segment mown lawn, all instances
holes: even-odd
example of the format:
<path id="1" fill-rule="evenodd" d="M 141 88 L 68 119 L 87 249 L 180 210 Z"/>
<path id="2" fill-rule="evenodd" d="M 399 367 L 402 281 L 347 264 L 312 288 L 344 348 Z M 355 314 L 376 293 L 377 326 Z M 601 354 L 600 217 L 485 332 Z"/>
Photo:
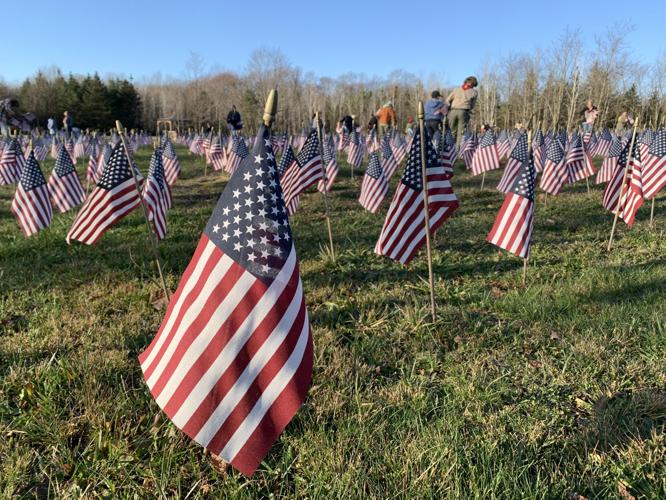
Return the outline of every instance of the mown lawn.
<path id="1" fill-rule="evenodd" d="M 436 234 L 434 256 L 438 321 L 430 324 L 426 261 L 422 254 L 408 269 L 372 254 L 387 206 L 376 216 L 363 211 L 356 202 L 360 177 L 352 181 L 345 167 L 330 199 L 338 259 L 334 264 L 327 255 L 323 200 L 319 194 L 306 195 L 292 224 L 315 342 L 314 379 L 309 398 L 251 480 L 231 471 L 217 472 L 214 462 L 164 418 L 146 389 L 136 357 L 154 335 L 164 313 L 140 210 L 119 224 L 94 247 L 64 243 L 73 215 L 56 215 L 51 229 L 25 241 L 9 209 L 13 188 L 0 189 L 0 497 L 172 497 L 249 498 L 265 496 L 327 498 L 561 498 L 666 497 L 666 196 L 657 203 L 655 230 L 648 227 L 649 207 L 642 207 L 633 230 L 620 224 L 614 251 L 605 252 L 612 219 L 601 207 L 601 187 L 569 186 L 559 198 L 538 199 L 533 249 L 526 288 L 521 285 L 522 261 L 484 242 L 503 197 L 494 190 L 500 172 L 489 174 L 484 189 L 459 165 L 453 183 L 462 207 Z M 170 288 L 174 291 L 227 177 L 215 172 L 203 178 L 203 162 L 178 148 L 185 175 L 176 185 L 167 238 L 160 249 Z M 144 148 L 136 158 L 145 173 L 150 151 Z"/>

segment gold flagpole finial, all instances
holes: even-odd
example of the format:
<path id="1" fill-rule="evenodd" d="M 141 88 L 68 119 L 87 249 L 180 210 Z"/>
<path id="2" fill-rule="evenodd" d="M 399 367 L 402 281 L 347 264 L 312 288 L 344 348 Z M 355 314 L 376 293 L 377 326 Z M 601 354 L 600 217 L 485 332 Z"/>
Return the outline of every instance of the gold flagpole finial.
<path id="1" fill-rule="evenodd" d="M 263 122 L 267 127 L 271 126 L 277 112 L 278 98 L 277 90 L 273 88 L 270 92 L 266 102 L 264 111 L 263 116 Z"/>
<path id="2" fill-rule="evenodd" d="M 418 106 L 418 118 L 419 120 L 424 119 L 425 115 L 424 110 L 424 106 L 422 101 L 419 101 Z"/>

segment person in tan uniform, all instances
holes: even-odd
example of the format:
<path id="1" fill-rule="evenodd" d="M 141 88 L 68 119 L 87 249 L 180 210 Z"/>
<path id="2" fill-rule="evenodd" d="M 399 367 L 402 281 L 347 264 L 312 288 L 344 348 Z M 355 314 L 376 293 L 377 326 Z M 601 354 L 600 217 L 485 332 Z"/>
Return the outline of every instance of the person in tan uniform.
<path id="1" fill-rule="evenodd" d="M 449 127 L 456 138 L 456 143 L 459 145 L 469 122 L 471 112 L 474 108 L 478 95 L 476 88 L 478 85 L 477 77 L 471 76 L 464 81 L 462 86 L 455 89 L 450 93 L 446 100 L 449 106 L 450 110 L 447 117 Z"/>

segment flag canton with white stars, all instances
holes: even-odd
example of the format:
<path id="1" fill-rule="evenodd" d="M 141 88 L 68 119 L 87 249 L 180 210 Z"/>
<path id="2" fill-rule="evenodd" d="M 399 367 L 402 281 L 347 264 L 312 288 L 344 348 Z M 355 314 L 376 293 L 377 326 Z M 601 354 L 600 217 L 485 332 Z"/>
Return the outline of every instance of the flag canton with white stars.
<path id="1" fill-rule="evenodd" d="M 494 134 L 492 130 L 488 129 L 484 134 L 479 144 L 479 147 L 482 148 L 488 147 L 493 145 L 496 143 Z"/>
<path id="2" fill-rule="evenodd" d="M 580 135 L 576 132 L 574 132 L 571 139 L 571 148 L 582 148 L 582 139 Z"/>
<path id="3" fill-rule="evenodd" d="M 641 135 L 640 139 L 638 140 L 639 144 L 641 144 L 649 146 L 651 145 L 654 138 L 654 132 L 650 129 L 646 129 Z"/>
<path id="4" fill-rule="evenodd" d="M 164 138 L 162 147 L 163 155 L 170 159 L 174 159 L 176 155 L 174 147 L 170 140 L 165 136 Z"/>
<path id="5" fill-rule="evenodd" d="M 535 171 L 531 154 L 530 157 L 525 159 L 522 164 L 517 176 L 511 188 L 511 192 L 532 201 L 534 200 L 535 188 Z"/>
<path id="6" fill-rule="evenodd" d="M 249 152 L 245 143 L 242 137 L 235 135 L 233 139 L 233 150 L 236 154 L 242 158 L 248 157 Z"/>
<path id="7" fill-rule="evenodd" d="M 323 159 L 324 165 L 328 166 L 329 164 L 333 159 L 332 149 L 328 141 L 324 139 L 322 146 Z"/>
<path id="8" fill-rule="evenodd" d="M 122 183 L 132 178 L 132 173 L 123 147 L 120 141 L 113 149 L 110 157 L 99 181 L 98 186 L 107 190 L 110 190 Z"/>
<path id="9" fill-rule="evenodd" d="M 69 154 L 64 147 L 61 147 L 58 154 L 55 164 L 54 171 L 59 177 L 63 177 L 75 171 L 71 158 Z"/>
<path id="10" fill-rule="evenodd" d="M 319 155 L 319 142 L 316 130 L 312 130 L 308 136 L 304 145 L 301 151 L 299 152 L 297 157 L 299 166 L 307 165 L 306 164 Z"/>
<path id="11" fill-rule="evenodd" d="M 539 147 L 543 145 L 544 143 L 544 137 L 542 131 L 539 129 L 537 129 L 534 136 L 532 145 L 534 146 L 532 147 Z"/>
<path id="12" fill-rule="evenodd" d="M 612 142 L 608 152 L 608 157 L 619 157 L 622 152 L 624 148 L 623 149 L 622 141 L 618 138 L 617 137 L 613 139 L 612 138 Z"/>
<path id="13" fill-rule="evenodd" d="M 162 152 L 159 148 L 156 148 L 151 156 L 149 170 L 148 175 L 153 177 L 153 178 L 160 188 L 161 189 L 165 189 L 166 184 L 165 179 L 164 169 L 163 165 Z"/>
<path id="14" fill-rule="evenodd" d="M 604 128 L 603 133 L 602 131 L 601 138 L 602 140 L 611 141 L 613 137 L 612 136 L 608 128 Z"/>
<path id="15" fill-rule="evenodd" d="M 666 130 L 662 129 L 657 132 L 653 140 L 649 150 L 650 155 L 657 157 L 662 157 L 666 156 Z"/>
<path id="16" fill-rule="evenodd" d="M 510 157 L 519 161 L 523 162 L 527 159 L 528 153 L 528 147 L 527 134 L 523 132 L 518 139 L 518 141 L 511 154 Z"/>
<path id="17" fill-rule="evenodd" d="M 558 140 L 552 140 L 549 145 L 546 154 L 547 159 L 551 161 L 556 164 L 559 164 L 562 160 L 564 156 L 564 152 Z"/>
<path id="18" fill-rule="evenodd" d="M 369 160 L 369 164 L 365 174 L 375 179 L 380 178 L 383 174 L 383 170 L 380 163 L 377 153 L 373 152 Z"/>
<path id="19" fill-rule="evenodd" d="M 296 158 L 293 152 L 293 148 L 290 146 L 288 146 L 287 150 L 282 156 L 279 164 L 277 168 L 279 176 L 282 176 L 293 162 L 297 159 Z"/>
<path id="20" fill-rule="evenodd" d="M 279 272 L 291 251 L 292 245 L 292 236 L 277 174 L 277 170 L 268 130 L 263 124 L 260 129 L 251 155 L 244 159 L 223 192 L 204 231 L 207 237 L 227 255 L 253 275 L 265 282 L 271 282 Z"/>
<path id="21" fill-rule="evenodd" d="M 629 154 L 630 147 L 630 143 L 627 144 L 623 149 L 619 157 L 618 164 L 623 167 L 626 167 Z M 640 150 L 637 143 L 634 141 L 633 148 L 633 158 L 640 162 Z"/>
<path id="22" fill-rule="evenodd" d="M 31 151 L 28 158 L 27 163 L 22 172 L 20 182 L 25 191 L 29 191 L 46 184 L 46 181 L 35 157 L 32 151 Z"/>
<path id="23" fill-rule="evenodd" d="M 393 156 L 392 151 L 388 138 L 388 134 L 385 134 L 385 135 L 382 141 L 382 157 L 386 160 L 387 160 Z"/>
<path id="24" fill-rule="evenodd" d="M 421 191 L 423 187 L 421 159 L 421 141 L 420 132 L 416 130 L 405 169 L 401 182 L 412 189 L 417 191 Z M 426 131 L 425 135 L 426 155 L 426 168 L 437 166 L 437 154 L 430 142 Z"/>

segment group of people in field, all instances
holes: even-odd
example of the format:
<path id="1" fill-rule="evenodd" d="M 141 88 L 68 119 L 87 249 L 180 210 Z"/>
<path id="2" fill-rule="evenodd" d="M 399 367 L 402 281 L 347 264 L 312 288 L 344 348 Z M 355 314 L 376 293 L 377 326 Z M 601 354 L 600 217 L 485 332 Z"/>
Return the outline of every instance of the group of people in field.
<path id="1" fill-rule="evenodd" d="M 30 130 L 32 127 L 30 113 L 20 116 L 17 111 L 20 105 L 18 99 L 5 98 L 0 101 L 0 136 L 9 137 L 12 128 L 20 130 Z M 72 114 L 68 111 L 64 111 L 62 122 L 62 130 L 69 136 L 74 131 Z M 47 131 L 51 136 L 55 136 L 58 131 L 54 117 L 49 117 L 47 121 Z"/>

